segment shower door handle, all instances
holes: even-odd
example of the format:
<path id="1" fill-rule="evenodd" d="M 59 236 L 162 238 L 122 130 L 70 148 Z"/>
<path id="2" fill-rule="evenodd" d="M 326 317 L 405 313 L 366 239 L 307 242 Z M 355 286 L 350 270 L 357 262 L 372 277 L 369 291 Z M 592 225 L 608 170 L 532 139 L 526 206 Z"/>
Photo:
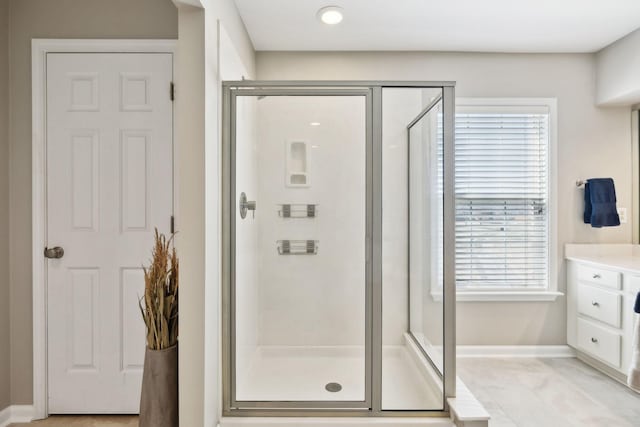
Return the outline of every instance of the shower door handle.
<path id="1" fill-rule="evenodd" d="M 246 195 L 243 191 L 240 196 L 239 205 L 239 209 L 240 215 L 242 219 L 246 219 L 247 211 L 252 211 L 252 215 L 254 219 L 255 217 L 256 203 L 255 201 L 248 201 Z"/>

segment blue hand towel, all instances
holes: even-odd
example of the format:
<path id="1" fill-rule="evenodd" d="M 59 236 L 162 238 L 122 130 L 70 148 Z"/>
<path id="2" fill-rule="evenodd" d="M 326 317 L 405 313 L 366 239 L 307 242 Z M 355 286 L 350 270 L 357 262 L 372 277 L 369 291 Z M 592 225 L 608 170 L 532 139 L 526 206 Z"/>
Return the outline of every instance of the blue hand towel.
<path id="1" fill-rule="evenodd" d="M 636 313 L 640 314 L 640 291 L 637 295 L 634 307 L 635 314 Z"/>
<path id="2" fill-rule="evenodd" d="M 585 224 L 590 224 L 591 222 L 592 208 L 590 194 L 590 186 L 588 180 L 586 183 L 585 181 L 584 200 L 584 207 L 585 205 L 583 218 Z"/>
<path id="3" fill-rule="evenodd" d="M 620 222 L 616 207 L 616 198 L 614 182 L 612 178 L 597 178 L 593 179 L 589 179 L 585 185 L 585 201 L 584 222 L 588 223 L 597 228 L 605 226 L 619 226 Z"/>

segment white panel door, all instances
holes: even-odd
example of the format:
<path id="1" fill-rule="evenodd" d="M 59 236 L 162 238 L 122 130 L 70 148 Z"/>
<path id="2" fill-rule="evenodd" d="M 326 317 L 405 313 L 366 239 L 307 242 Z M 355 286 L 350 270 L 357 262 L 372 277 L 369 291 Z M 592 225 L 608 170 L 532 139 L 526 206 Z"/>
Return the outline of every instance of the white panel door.
<path id="1" fill-rule="evenodd" d="M 48 404 L 50 413 L 138 413 L 145 344 L 145 331 L 137 300 L 143 295 L 144 281 L 141 266 L 149 262 L 155 226 L 166 235 L 170 232 L 173 198 L 173 118 L 170 86 L 172 79 L 172 54 L 150 53 L 65 54 L 47 54 L 47 246 L 64 248 L 63 258 L 47 260 L 48 354 Z"/>

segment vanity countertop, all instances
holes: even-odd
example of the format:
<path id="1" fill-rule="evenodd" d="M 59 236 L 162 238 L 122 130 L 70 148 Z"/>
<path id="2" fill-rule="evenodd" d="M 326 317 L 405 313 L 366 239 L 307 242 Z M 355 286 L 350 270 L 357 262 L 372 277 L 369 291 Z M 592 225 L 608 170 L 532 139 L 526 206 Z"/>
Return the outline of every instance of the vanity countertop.
<path id="1" fill-rule="evenodd" d="M 627 271 L 633 273 L 640 274 L 640 245 L 624 244 L 567 244 L 565 247 L 565 259 L 592 264 L 603 268 L 607 268 Z"/>

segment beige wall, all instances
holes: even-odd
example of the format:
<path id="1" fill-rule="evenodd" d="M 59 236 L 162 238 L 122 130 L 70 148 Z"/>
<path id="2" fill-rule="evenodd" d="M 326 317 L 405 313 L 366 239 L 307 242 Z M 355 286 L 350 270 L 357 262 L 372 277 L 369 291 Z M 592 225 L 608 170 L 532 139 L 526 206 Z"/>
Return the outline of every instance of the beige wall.
<path id="1" fill-rule="evenodd" d="M 596 57 L 597 85 L 597 102 L 602 105 L 632 105 L 640 102 L 640 28 L 598 52 Z"/>
<path id="2" fill-rule="evenodd" d="M 556 97 L 558 101 L 558 172 L 557 183 L 558 205 L 558 288 L 565 292 L 565 269 L 562 261 L 564 244 L 570 242 L 631 242 L 631 227 L 628 223 L 616 228 L 594 229 L 580 222 L 583 192 L 575 186 L 575 180 L 593 177 L 612 176 L 616 183 L 619 206 L 631 208 L 631 159 L 630 108 L 595 108 L 595 54 L 480 54 L 399 52 L 393 53 L 367 52 L 332 53 L 324 52 L 262 52 L 257 54 L 257 75 L 259 79 L 295 80 L 300 79 L 452 80 L 457 81 L 456 95 L 460 97 Z M 555 302 L 515 303 L 493 303 L 479 302 L 458 304 L 457 335 L 459 344 L 511 345 L 524 344 L 566 344 L 566 300 L 562 297 Z"/>
<path id="3" fill-rule="evenodd" d="M 9 257 L 11 268 L 10 272 L 11 360 L 11 404 L 30 404 L 32 400 L 32 324 L 31 203 L 31 38 L 177 38 L 178 32 L 177 10 L 170 0 L 10 0 L 10 64 L 11 82 L 10 86 L 11 116 L 9 154 L 10 172 L 10 230 L 9 242 L 12 249 Z M 0 225 L 3 218 L 0 209 Z M 0 198 L 3 193 L 0 186 Z"/>
<path id="4" fill-rule="evenodd" d="M 206 14 L 206 67 L 205 84 L 207 88 L 205 104 L 205 193 L 199 196 L 205 199 L 205 267 L 204 300 L 199 301 L 204 321 L 204 412 L 204 426 L 214 427 L 218 424 L 221 406 L 220 385 L 220 302 L 221 276 L 220 261 L 221 211 L 220 207 L 221 193 L 221 146 L 219 125 L 221 121 L 221 80 L 226 79 L 241 80 L 240 71 L 248 79 L 255 78 L 255 52 L 251 41 L 235 6 L 234 0 L 212 0 Z"/>
<path id="5" fill-rule="evenodd" d="M 232 0 L 203 0 L 204 11 L 188 6 L 179 7 L 179 40 L 176 138 L 179 142 L 177 157 L 178 181 L 177 246 L 181 259 L 181 281 L 189 286 L 181 287 L 180 302 L 180 401 L 181 425 L 215 427 L 218 423 L 220 413 L 219 354 L 220 255 L 219 248 L 220 224 L 220 134 L 218 125 L 220 120 L 220 80 L 224 70 L 240 61 L 251 77 L 255 68 L 254 49 Z M 219 33 L 227 34 L 219 39 Z"/>
<path id="6" fill-rule="evenodd" d="M 180 281 L 192 286 L 181 286 L 179 303 L 180 321 L 180 349 L 179 368 L 180 426 L 202 426 L 204 418 L 204 331 L 204 240 L 204 150 L 205 128 L 204 114 L 205 110 L 205 18 L 203 10 L 181 7 L 179 11 L 179 36 L 177 72 L 178 94 L 176 100 L 176 140 L 182 142 L 177 145 L 178 202 L 176 247 L 180 256 Z"/>
<path id="7" fill-rule="evenodd" d="M 9 305 L 8 238 L 9 229 L 8 224 L 9 181 L 8 144 L 9 103 L 8 98 L 9 79 L 8 68 L 8 0 L 0 0 L 0 411 L 10 405 L 10 348 L 9 344 L 10 330 Z"/>

